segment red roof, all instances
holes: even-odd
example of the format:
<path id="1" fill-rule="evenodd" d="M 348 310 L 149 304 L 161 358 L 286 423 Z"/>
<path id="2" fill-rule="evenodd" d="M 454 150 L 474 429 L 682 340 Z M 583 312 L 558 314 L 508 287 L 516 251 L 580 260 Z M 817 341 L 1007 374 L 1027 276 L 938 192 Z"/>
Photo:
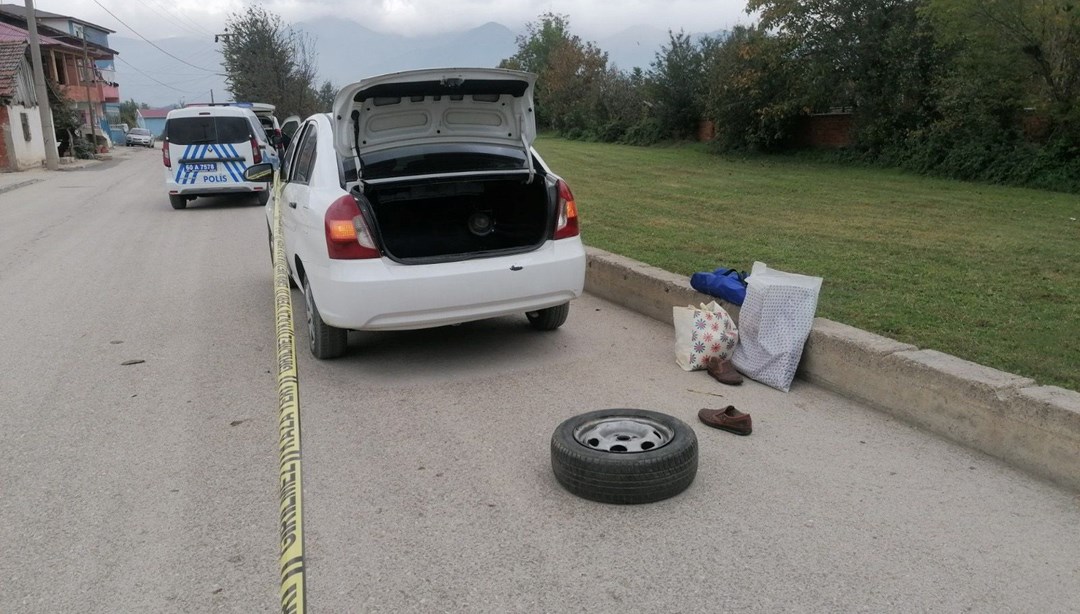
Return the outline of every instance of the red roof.
<path id="1" fill-rule="evenodd" d="M 6 23 L 0 22 L 0 41 L 29 41 L 29 32 L 23 29 Z M 73 49 L 78 49 L 78 48 L 58 40 L 44 35 L 39 35 L 40 44 L 48 46 L 58 46 L 69 47 Z"/>
<path id="2" fill-rule="evenodd" d="M 151 109 L 140 109 L 139 112 L 144 119 L 165 119 L 169 111 L 174 110 L 171 108 L 153 108 Z"/>
<path id="3" fill-rule="evenodd" d="M 0 98 L 13 97 L 15 90 L 15 77 L 26 56 L 27 43 L 23 41 L 6 41 L 0 40 Z"/>

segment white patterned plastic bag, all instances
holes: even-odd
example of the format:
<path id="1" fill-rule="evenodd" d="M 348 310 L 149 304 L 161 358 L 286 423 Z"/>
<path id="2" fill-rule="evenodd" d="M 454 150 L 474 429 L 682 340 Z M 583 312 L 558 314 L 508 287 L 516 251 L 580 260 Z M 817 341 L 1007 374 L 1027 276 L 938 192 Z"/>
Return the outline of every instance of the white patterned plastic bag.
<path id="1" fill-rule="evenodd" d="M 755 262 L 749 276 L 746 297 L 739 314 L 740 342 L 733 355 L 732 362 L 738 371 L 749 378 L 787 392 L 796 372 L 805 342 L 811 330 L 823 278 L 794 274 L 770 269 L 763 263 Z"/>
<path id="2" fill-rule="evenodd" d="M 738 331 L 733 320 L 725 310 L 714 301 L 696 308 L 673 306 L 673 321 L 676 338 L 676 361 L 685 371 L 703 370 L 708 359 L 714 356 L 719 356 L 726 359 L 731 357 L 738 341 Z"/>

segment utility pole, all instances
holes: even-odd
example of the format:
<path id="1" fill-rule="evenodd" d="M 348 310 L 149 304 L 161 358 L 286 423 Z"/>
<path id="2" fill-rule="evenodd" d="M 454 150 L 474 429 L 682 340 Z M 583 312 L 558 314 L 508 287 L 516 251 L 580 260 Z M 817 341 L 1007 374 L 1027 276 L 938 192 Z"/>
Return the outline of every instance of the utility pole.
<path id="1" fill-rule="evenodd" d="M 41 124 L 45 143 L 46 165 L 49 170 L 58 170 L 59 160 L 52 115 L 45 78 L 36 21 L 36 15 L 32 0 L 25 0 L 25 4 L 31 50 L 36 95 L 39 107 Z"/>
<path id="2" fill-rule="evenodd" d="M 91 94 L 90 80 L 93 78 L 94 70 L 90 67 L 88 56 L 85 28 L 82 32 L 82 39 L 84 66 L 86 73 L 86 79 L 84 82 L 87 96 L 88 114 L 92 137 L 91 142 L 95 156 L 97 153 L 95 119 Z"/>

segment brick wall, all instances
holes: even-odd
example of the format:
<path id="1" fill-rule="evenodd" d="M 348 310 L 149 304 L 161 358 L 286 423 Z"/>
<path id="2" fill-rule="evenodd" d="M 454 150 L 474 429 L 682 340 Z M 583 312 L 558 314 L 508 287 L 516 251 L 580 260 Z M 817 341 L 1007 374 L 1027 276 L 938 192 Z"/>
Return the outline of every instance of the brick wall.
<path id="1" fill-rule="evenodd" d="M 853 119 L 851 113 L 830 113 L 828 114 L 817 114 L 802 118 L 796 130 L 795 141 L 798 146 L 835 149 L 847 147 L 852 144 L 851 132 L 853 125 Z"/>
<path id="2" fill-rule="evenodd" d="M 714 121 L 704 119 L 699 122 L 697 136 L 697 140 L 700 142 L 707 142 L 713 140 L 715 137 L 716 131 Z"/>

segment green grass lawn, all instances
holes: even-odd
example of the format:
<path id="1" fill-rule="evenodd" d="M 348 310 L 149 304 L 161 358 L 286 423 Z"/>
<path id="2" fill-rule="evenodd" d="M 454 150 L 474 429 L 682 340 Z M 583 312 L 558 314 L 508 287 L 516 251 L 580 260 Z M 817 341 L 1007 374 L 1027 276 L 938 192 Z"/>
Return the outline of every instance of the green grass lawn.
<path id="1" fill-rule="evenodd" d="M 817 314 L 927 349 L 934 349 L 1053 385 L 1080 390 L 1080 210 L 1080 198 L 1074 195 L 927 178 L 895 171 L 813 162 L 791 157 L 723 157 L 709 154 L 699 145 L 647 148 L 570 141 L 544 136 L 535 145 L 552 168 L 569 182 L 578 204 L 584 241 L 591 245 L 685 275 L 722 266 L 747 270 L 756 259 L 776 269 L 824 277 Z"/>

